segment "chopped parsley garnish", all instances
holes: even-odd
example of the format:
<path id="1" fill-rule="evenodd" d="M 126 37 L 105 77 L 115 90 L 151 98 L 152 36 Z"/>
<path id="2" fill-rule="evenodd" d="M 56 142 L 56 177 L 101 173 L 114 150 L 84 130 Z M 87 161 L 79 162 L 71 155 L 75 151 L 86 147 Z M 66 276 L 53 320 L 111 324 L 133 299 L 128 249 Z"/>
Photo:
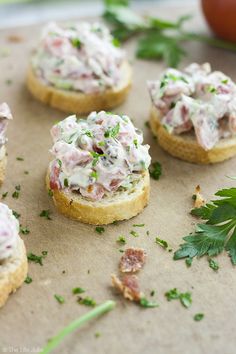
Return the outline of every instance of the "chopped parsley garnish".
<path id="1" fill-rule="evenodd" d="M 217 271 L 219 269 L 219 265 L 217 261 L 216 261 L 211 258 L 207 261 L 209 262 L 209 267 L 213 269 L 215 271 Z"/>
<path id="2" fill-rule="evenodd" d="M 210 86 L 208 89 L 209 92 L 212 93 L 216 93 L 217 91 L 217 90 L 214 86 Z"/>
<path id="3" fill-rule="evenodd" d="M 19 219 L 21 215 L 22 214 L 20 214 L 13 210 L 12 212 L 15 217 L 15 218 Z"/>
<path id="4" fill-rule="evenodd" d="M 190 292 L 185 292 L 187 293 L 181 293 L 180 296 L 180 301 L 183 306 L 187 308 L 189 308 L 190 307 L 192 303 L 192 299 L 191 294 Z"/>
<path id="5" fill-rule="evenodd" d="M 12 195 L 13 198 L 18 199 L 20 194 L 21 187 L 22 186 L 18 185 L 16 187 L 15 185 L 15 190 Z"/>
<path id="6" fill-rule="evenodd" d="M 236 188 L 231 188 L 218 191 L 215 195 L 222 198 L 214 200 L 212 202 L 200 208 L 196 208 L 191 211 L 193 215 L 198 216 L 208 222 L 199 224 L 198 223 L 194 233 L 192 233 L 182 239 L 186 242 L 180 245 L 180 249 L 175 252 L 174 257 L 175 260 L 190 257 L 190 258 L 199 257 L 206 255 L 213 257 L 221 253 L 225 250 L 227 251 L 231 259 L 232 264 L 236 266 Z"/>
<path id="7" fill-rule="evenodd" d="M 155 243 L 159 244 L 160 246 L 166 249 L 168 248 L 168 244 L 167 241 L 164 240 L 157 237 L 155 239 Z"/>
<path id="8" fill-rule="evenodd" d="M 178 292 L 177 288 L 174 288 L 165 293 L 165 295 L 168 301 L 175 300 L 175 299 L 179 299 L 180 295 L 179 290 Z"/>
<path id="9" fill-rule="evenodd" d="M 20 157 L 16 157 L 16 160 L 20 161 L 24 161 L 24 158 Z"/>
<path id="10" fill-rule="evenodd" d="M 51 198 L 53 196 L 53 192 L 52 189 L 48 189 L 48 194 Z"/>
<path id="11" fill-rule="evenodd" d="M 25 170 L 24 173 L 26 175 L 30 174 L 29 173 L 29 171 Z"/>
<path id="12" fill-rule="evenodd" d="M 2 194 L 2 199 L 6 198 L 8 194 L 8 192 L 6 192 Z"/>
<path id="13" fill-rule="evenodd" d="M 100 226 L 97 226 L 95 229 L 96 232 L 100 234 L 104 233 L 105 232 L 105 228 Z"/>
<path id="14" fill-rule="evenodd" d="M 40 217 L 44 217 L 48 220 L 52 220 L 50 216 L 51 211 L 49 210 L 42 210 L 40 214 L 39 215 Z"/>
<path id="15" fill-rule="evenodd" d="M 98 172 L 96 171 L 92 171 L 90 175 L 90 177 L 95 178 L 97 181 L 98 176 Z"/>
<path id="16" fill-rule="evenodd" d="M 120 128 L 120 123 L 117 123 L 116 126 L 106 131 L 105 130 L 104 137 L 107 138 L 114 138 L 119 134 Z"/>
<path id="17" fill-rule="evenodd" d="M 58 164 L 61 169 L 62 166 L 62 161 L 59 159 L 57 159 Z"/>
<path id="18" fill-rule="evenodd" d="M 105 146 L 105 142 L 104 141 L 100 141 L 98 144 L 98 146 L 102 147 Z"/>
<path id="19" fill-rule="evenodd" d="M 30 229 L 29 231 L 28 227 L 22 227 L 20 224 L 20 232 L 25 235 L 30 233 Z"/>
<path id="20" fill-rule="evenodd" d="M 80 294 L 85 292 L 85 290 L 84 289 L 80 287 L 75 287 L 77 288 L 73 288 L 72 291 L 73 294 Z"/>
<path id="21" fill-rule="evenodd" d="M 137 139 L 134 139 L 133 142 L 136 148 L 138 148 L 138 143 Z"/>
<path id="22" fill-rule="evenodd" d="M 223 79 L 221 82 L 221 83 L 226 84 L 228 83 L 228 79 Z"/>
<path id="23" fill-rule="evenodd" d="M 65 178 L 64 181 L 64 187 L 67 187 L 65 188 L 69 187 L 69 183 L 67 178 Z"/>
<path id="24" fill-rule="evenodd" d="M 140 300 L 139 304 L 143 307 L 148 308 L 154 308 L 160 306 L 155 302 L 153 302 L 148 300 L 144 297 L 143 296 Z"/>
<path id="25" fill-rule="evenodd" d="M 71 39 L 71 42 L 74 47 L 80 49 L 82 44 L 80 40 L 78 38 L 75 38 Z"/>
<path id="26" fill-rule="evenodd" d="M 139 235 L 136 231 L 132 230 L 131 232 L 130 230 L 130 234 L 135 237 L 138 237 Z"/>
<path id="27" fill-rule="evenodd" d="M 54 297 L 58 302 L 58 303 L 62 304 L 65 303 L 65 300 L 63 296 L 55 294 Z"/>
<path id="28" fill-rule="evenodd" d="M 37 264 L 41 264 L 39 265 L 43 266 L 43 261 L 42 263 L 43 258 L 48 254 L 43 254 L 44 250 L 42 253 L 42 255 L 38 256 L 32 253 L 28 253 L 27 257 L 29 261 L 33 262 Z"/>
<path id="29" fill-rule="evenodd" d="M 97 152 L 91 151 L 90 153 L 93 158 L 92 166 L 94 167 L 98 162 L 99 158 L 106 155 L 102 154 L 98 154 Z"/>
<path id="30" fill-rule="evenodd" d="M 47 257 L 48 251 L 42 251 L 42 255 L 45 257 L 46 255 Z"/>
<path id="31" fill-rule="evenodd" d="M 156 180 L 160 180 L 159 179 L 162 174 L 162 167 L 160 163 L 159 162 L 155 162 L 151 164 L 149 168 L 149 172 L 151 177 Z"/>
<path id="32" fill-rule="evenodd" d="M 120 42 L 117 38 L 113 38 L 112 40 L 112 44 L 116 47 L 120 47 Z"/>
<path id="33" fill-rule="evenodd" d="M 124 250 L 123 249 L 119 249 L 120 254 L 121 253 L 124 253 Z"/>
<path id="34" fill-rule="evenodd" d="M 84 134 L 91 138 L 93 138 L 93 136 L 92 132 L 88 131 L 87 130 Z"/>
<path id="35" fill-rule="evenodd" d="M 133 224 L 133 227 L 144 227 L 146 225 L 144 224 Z"/>
<path id="36" fill-rule="evenodd" d="M 187 308 L 190 307 L 190 306 L 192 303 L 191 293 L 189 292 L 181 293 L 176 289 L 178 288 L 174 288 L 165 293 L 165 295 L 168 301 L 174 300 L 178 300 L 179 299 L 182 305 Z"/>
<path id="37" fill-rule="evenodd" d="M 33 280 L 32 279 L 28 274 L 24 282 L 27 284 L 33 283 L 32 282 Z"/>
<path id="38" fill-rule="evenodd" d="M 118 237 L 117 242 L 122 244 L 126 244 L 126 240 L 124 236 L 123 237 L 122 235 Z"/>
<path id="39" fill-rule="evenodd" d="M 79 297 L 78 299 L 78 303 L 81 304 L 92 307 L 96 306 L 96 304 L 95 300 L 90 297 L 84 297 L 86 298 Z"/>
<path id="40" fill-rule="evenodd" d="M 96 332 L 95 334 L 95 338 L 99 338 L 101 335 L 101 333 L 100 332 Z"/>
<path id="41" fill-rule="evenodd" d="M 198 313 L 194 315 L 194 320 L 196 321 L 200 321 L 204 318 L 204 314 L 202 313 Z"/>
<path id="42" fill-rule="evenodd" d="M 150 296 L 154 296 L 155 294 L 155 290 L 153 290 L 150 292 Z"/>

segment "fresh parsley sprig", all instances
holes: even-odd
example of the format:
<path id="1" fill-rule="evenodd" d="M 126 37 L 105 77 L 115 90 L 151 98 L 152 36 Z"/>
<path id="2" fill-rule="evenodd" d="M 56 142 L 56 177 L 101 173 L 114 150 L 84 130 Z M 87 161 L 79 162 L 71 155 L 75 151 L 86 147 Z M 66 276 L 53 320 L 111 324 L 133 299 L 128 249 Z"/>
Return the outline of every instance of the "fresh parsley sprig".
<path id="1" fill-rule="evenodd" d="M 197 209 L 193 209 L 191 213 L 196 216 L 197 216 L 206 221 L 206 223 L 198 224 L 194 233 L 182 238 L 186 242 L 179 246 L 181 248 L 175 252 L 174 257 L 175 260 L 186 258 L 202 257 L 202 256 L 207 255 L 210 257 L 216 256 L 224 251 L 227 251 L 231 259 L 232 264 L 236 266 L 236 188 L 231 188 L 218 191 L 215 195 L 221 198 L 214 200 L 202 207 Z"/>
<path id="2" fill-rule="evenodd" d="M 184 30 L 183 25 L 193 16 L 185 15 L 180 17 L 174 22 L 168 21 L 152 16 L 142 16 L 130 9 L 128 0 L 104 0 L 105 9 L 103 16 L 112 26 L 112 35 L 120 41 L 124 41 L 132 37 L 138 37 L 136 54 L 137 58 L 164 60 L 168 66 L 177 67 L 183 56 L 188 55 L 183 48 L 184 41 L 199 41 L 219 48 L 236 51 L 236 45 L 213 37 L 197 33 L 188 32 Z"/>

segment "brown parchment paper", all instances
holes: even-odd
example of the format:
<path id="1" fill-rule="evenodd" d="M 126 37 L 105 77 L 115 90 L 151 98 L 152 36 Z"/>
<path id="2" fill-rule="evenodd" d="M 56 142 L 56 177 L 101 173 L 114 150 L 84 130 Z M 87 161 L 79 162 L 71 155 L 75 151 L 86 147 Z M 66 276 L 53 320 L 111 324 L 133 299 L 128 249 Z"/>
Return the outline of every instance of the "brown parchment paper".
<path id="1" fill-rule="evenodd" d="M 78 286 L 86 288 L 86 295 L 94 297 L 99 304 L 108 299 L 114 299 L 117 303 L 116 309 L 97 320 L 91 322 L 65 339 L 55 353 L 80 353 L 115 354 L 122 353 L 197 354 L 202 353 L 235 354 L 236 292 L 236 272 L 225 253 L 218 257 L 220 269 L 217 273 L 208 267 L 207 259 L 195 260 L 191 268 L 187 269 L 184 261 L 172 261 L 172 254 L 165 251 L 154 242 L 156 236 L 166 239 L 175 251 L 181 242 L 182 236 L 193 230 L 196 220 L 188 214 L 193 204 L 191 198 L 196 185 L 200 184 L 204 194 L 209 200 L 219 188 L 234 186 L 234 182 L 225 176 L 236 176 L 235 159 L 213 166 L 199 166 L 183 162 L 173 158 L 161 150 L 144 124 L 148 117 L 150 105 L 145 80 L 157 78 L 164 67 L 163 63 L 134 60 L 134 43 L 127 44 L 129 55 L 134 67 L 133 88 L 126 102 L 114 111 L 130 115 L 138 127 L 144 130 L 145 142 L 150 144 L 153 161 L 161 161 L 163 168 L 163 175 L 160 180 L 151 182 L 151 197 L 149 205 L 142 214 L 129 221 L 106 227 L 105 233 L 100 235 L 95 232 L 93 227 L 69 220 L 57 213 L 45 190 L 44 181 L 45 173 L 50 156 L 48 151 L 51 146 L 49 130 L 55 121 L 65 118 L 65 114 L 45 106 L 33 99 L 25 88 L 25 74 L 30 53 L 39 34 L 39 26 L 0 31 L 0 52 L 10 51 L 8 56 L 0 55 L 0 100 L 8 102 L 14 115 L 14 121 L 9 124 L 8 163 L 6 180 L 0 192 L 10 191 L 5 203 L 21 214 L 21 224 L 30 228 L 30 234 L 23 236 L 28 252 L 39 254 L 44 250 L 49 251 L 43 266 L 29 263 L 29 275 L 34 279 L 30 285 L 24 284 L 22 288 L 12 295 L 4 308 L 0 310 L 0 348 L 2 352 L 36 352 L 65 325 L 90 309 L 77 303 L 71 289 Z M 123 299 L 110 286 L 110 273 L 117 273 L 121 247 L 116 241 L 119 235 L 126 235 L 127 246 L 144 247 L 148 256 L 146 265 L 139 275 L 142 289 L 148 297 L 151 290 L 157 291 L 154 297 L 161 306 L 155 309 L 144 309 Z M 219 69 L 236 79 L 235 64 L 236 55 L 197 43 L 192 43 L 185 47 L 189 55 L 182 64 L 210 61 L 214 69 Z M 205 32 L 206 28 L 198 8 L 186 6 L 178 8 L 164 6 L 146 10 L 172 20 L 182 13 L 195 13 L 191 29 Z M 192 291 L 193 305 L 188 309 L 183 308 L 178 301 L 167 302 L 163 294 L 174 286 L 183 291 Z M 136 230 L 141 235 L 136 238 L 129 235 L 134 223 L 145 223 L 145 227 Z M 42 209 L 49 209 L 53 212 L 51 221 L 38 217 Z M 11 196 L 16 184 L 21 184 L 20 198 L 16 201 Z M 7 39 L 12 34 L 22 36 L 22 42 L 10 43 Z M 193 315 L 202 311 L 206 317 L 200 322 L 194 322 Z M 61 306 L 54 298 L 54 294 L 65 296 L 66 302 Z M 16 161 L 17 156 L 23 157 L 24 161 Z M 101 333 L 100 337 L 95 337 L 96 332 Z M 25 169 L 29 171 L 29 175 L 24 174 Z M 5 84 L 10 79 L 13 83 Z M 151 235 L 146 235 L 148 229 Z"/>

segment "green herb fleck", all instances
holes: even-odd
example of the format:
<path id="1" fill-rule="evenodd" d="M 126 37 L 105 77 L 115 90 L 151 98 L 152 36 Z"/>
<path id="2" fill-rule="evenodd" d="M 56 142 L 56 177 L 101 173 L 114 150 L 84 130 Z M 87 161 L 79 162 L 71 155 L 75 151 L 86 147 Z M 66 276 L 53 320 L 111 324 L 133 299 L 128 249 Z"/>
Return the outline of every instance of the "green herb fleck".
<path id="1" fill-rule="evenodd" d="M 137 139 L 134 139 L 133 142 L 136 148 L 138 148 L 138 143 Z"/>
<path id="2" fill-rule="evenodd" d="M 150 296 L 152 296 L 152 298 L 155 294 L 155 290 L 153 290 L 150 292 Z"/>
<path id="3" fill-rule="evenodd" d="M 5 83 L 8 85 L 11 85 L 12 84 L 12 80 L 10 79 L 6 79 Z"/>
<path id="4" fill-rule="evenodd" d="M 13 210 L 12 212 L 15 217 L 15 218 L 19 219 L 21 215 L 22 214 L 20 214 Z"/>
<path id="5" fill-rule="evenodd" d="M 209 267 L 213 269 L 215 271 L 217 271 L 219 269 L 219 265 L 218 262 L 211 258 L 207 261 L 209 262 Z"/>
<path id="6" fill-rule="evenodd" d="M 155 243 L 159 244 L 160 246 L 166 249 L 168 248 L 168 244 L 167 241 L 164 240 L 157 237 L 155 239 Z"/>
<path id="7" fill-rule="evenodd" d="M 97 226 L 95 229 L 96 232 L 100 234 L 104 233 L 105 232 L 105 228 L 100 226 Z"/>
<path id="8" fill-rule="evenodd" d="M 29 173 L 29 171 L 25 170 L 24 173 L 26 175 L 30 174 Z"/>
<path id="9" fill-rule="evenodd" d="M 191 267 L 193 259 L 194 258 L 189 257 L 185 259 L 185 264 L 186 262 L 187 267 Z"/>
<path id="10" fill-rule="evenodd" d="M 104 137 L 107 138 L 114 138 L 119 134 L 120 128 L 120 123 L 117 123 L 116 126 L 108 130 L 104 133 Z"/>
<path id="11" fill-rule="evenodd" d="M 149 168 L 150 175 L 153 179 L 158 180 L 159 180 L 159 179 L 162 174 L 162 167 L 160 163 L 158 162 L 154 162 L 154 164 L 153 162 Z"/>
<path id="12" fill-rule="evenodd" d="M 132 230 L 131 232 L 130 230 L 130 234 L 135 237 L 139 237 L 139 235 L 136 231 Z"/>
<path id="13" fill-rule="evenodd" d="M 95 338 L 99 338 L 101 335 L 101 333 L 100 332 L 96 332 L 95 334 Z"/>
<path id="14" fill-rule="evenodd" d="M 202 313 L 198 313 L 194 315 L 194 320 L 196 321 L 200 321 L 204 318 L 204 314 Z"/>
<path id="15" fill-rule="evenodd" d="M 6 192 L 2 194 L 2 199 L 6 198 L 8 194 L 8 192 Z"/>
<path id="16" fill-rule="evenodd" d="M 177 288 L 174 288 L 165 293 L 165 295 L 168 301 L 175 300 L 175 299 L 179 299 L 180 295 L 179 290 L 178 292 Z"/>
<path id="17" fill-rule="evenodd" d="M 65 178 L 64 181 L 64 187 L 68 188 L 69 187 L 69 183 L 67 178 Z"/>
<path id="18" fill-rule="evenodd" d="M 55 294 L 54 297 L 58 302 L 58 303 L 62 304 L 65 303 L 65 300 L 63 296 Z"/>
<path id="19" fill-rule="evenodd" d="M 228 79 L 223 79 L 221 82 L 221 83 L 226 84 L 228 83 Z"/>
<path id="20" fill-rule="evenodd" d="M 113 38 L 112 40 L 112 44 L 116 47 L 120 47 L 120 42 L 117 38 Z"/>
<path id="21" fill-rule="evenodd" d="M 28 274 L 24 282 L 27 284 L 33 283 L 32 282 L 33 280 L 32 279 Z"/>
<path id="22" fill-rule="evenodd" d="M 80 287 L 75 287 L 77 288 L 73 288 L 72 291 L 73 294 L 80 294 L 85 292 L 85 290 L 84 289 Z"/>
<path id="23" fill-rule="evenodd" d="M 51 197 L 53 197 L 53 193 L 52 189 L 48 189 L 48 195 Z"/>
<path id="24" fill-rule="evenodd" d="M 133 227 L 144 227 L 146 225 L 144 224 L 133 224 Z"/>
<path id="25" fill-rule="evenodd" d="M 84 297 L 86 298 L 79 297 L 78 299 L 78 303 L 81 304 L 92 307 L 96 306 L 96 304 L 95 300 L 90 297 Z"/>
<path id="26" fill-rule="evenodd" d="M 49 210 L 42 210 L 40 214 L 39 215 L 40 217 L 44 217 L 48 220 L 52 220 L 50 216 L 51 211 Z"/>
<path id="27" fill-rule="evenodd" d="M 90 177 L 95 178 L 97 181 L 98 175 L 97 171 L 92 171 L 90 175 Z"/>
<path id="28" fill-rule="evenodd" d="M 20 226 L 20 232 L 25 235 L 30 233 L 30 229 L 29 231 L 28 227 L 24 227 Z"/>
<path id="29" fill-rule="evenodd" d="M 124 236 L 123 237 L 122 235 L 118 237 L 117 242 L 122 244 L 126 244 L 126 240 Z"/>
<path id="30" fill-rule="evenodd" d="M 24 158 L 20 157 L 16 157 L 16 160 L 20 161 L 24 161 Z"/>
<path id="31" fill-rule="evenodd" d="M 156 302 L 152 302 L 148 300 L 144 297 L 143 296 L 140 300 L 139 304 L 143 307 L 148 308 L 154 308 L 159 306 Z"/>
<path id="32" fill-rule="evenodd" d="M 27 256 L 28 260 L 37 264 L 41 264 L 39 265 L 43 266 L 42 258 L 43 260 L 43 255 L 38 256 L 32 253 L 29 253 Z"/>
<path id="33" fill-rule="evenodd" d="M 187 293 L 181 293 L 179 299 L 180 297 L 180 301 L 183 306 L 187 308 L 189 308 L 192 303 L 191 293 L 189 292 L 185 292 Z"/>
<path id="34" fill-rule="evenodd" d="M 80 40 L 78 38 L 75 38 L 71 39 L 71 42 L 74 47 L 80 49 L 82 44 Z"/>

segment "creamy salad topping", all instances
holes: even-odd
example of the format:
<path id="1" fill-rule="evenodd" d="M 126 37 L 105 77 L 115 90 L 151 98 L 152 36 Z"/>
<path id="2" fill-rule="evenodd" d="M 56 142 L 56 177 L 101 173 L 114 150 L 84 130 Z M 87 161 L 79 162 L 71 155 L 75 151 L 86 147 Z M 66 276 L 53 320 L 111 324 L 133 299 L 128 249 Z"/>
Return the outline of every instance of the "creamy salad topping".
<path id="1" fill-rule="evenodd" d="M 11 256 L 12 256 L 13 253 L 15 248 L 16 248 L 17 242 L 19 235 L 19 223 L 8 206 L 2 203 L 0 203 L 0 262 Z"/>
<path id="2" fill-rule="evenodd" d="M 161 122 L 167 129 L 170 133 L 179 134 L 190 131 L 194 129 L 198 143 L 206 150 L 212 149 L 220 139 L 236 136 L 236 85 L 230 78 L 221 72 L 217 71 L 212 72 L 209 64 L 207 63 L 200 65 L 193 63 L 182 71 L 182 72 L 171 68 L 167 69 L 162 75 L 160 80 L 148 82 L 148 87 L 153 104 L 162 113 L 162 118 Z"/>
<path id="3" fill-rule="evenodd" d="M 50 165 L 50 189 L 61 189 L 68 188 L 73 191 L 80 193 L 82 196 L 91 200 L 100 200 L 104 197 L 114 192 L 131 188 L 139 181 L 144 171 L 148 169 L 151 159 L 148 151 L 150 146 L 146 145 L 142 145 L 143 139 L 142 132 L 135 128 L 128 116 L 121 116 L 102 111 L 98 113 L 93 112 L 88 116 L 87 120 L 77 120 L 75 115 L 69 117 L 57 124 L 51 129 L 51 133 L 54 144 L 51 151 L 55 158 Z"/>
<path id="4" fill-rule="evenodd" d="M 48 24 L 42 33 L 42 37 L 37 49 L 32 59 L 32 64 L 36 74 L 48 84 L 63 89 L 79 91 L 85 93 L 89 93 L 100 92 L 117 85 L 122 78 L 122 74 L 121 67 L 124 60 L 124 53 L 121 49 L 117 47 L 117 43 L 111 35 L 108 29 L 103 25 L 99 23 L 92 23 L 82 22 L 77 24 L 60 26 L 55 23 Z"/>
<path id="5" fill-rule="evenodd" d="M 10 110 L 7 104 L 6 103 L 2 103 L 1 105 L 0 103 L 0 151 L 2 147 L 3 147 L 7 140 L 6 137 L 6 133 L 8 122 L 8 120 L 12 119 L 12 115 Z"/>

